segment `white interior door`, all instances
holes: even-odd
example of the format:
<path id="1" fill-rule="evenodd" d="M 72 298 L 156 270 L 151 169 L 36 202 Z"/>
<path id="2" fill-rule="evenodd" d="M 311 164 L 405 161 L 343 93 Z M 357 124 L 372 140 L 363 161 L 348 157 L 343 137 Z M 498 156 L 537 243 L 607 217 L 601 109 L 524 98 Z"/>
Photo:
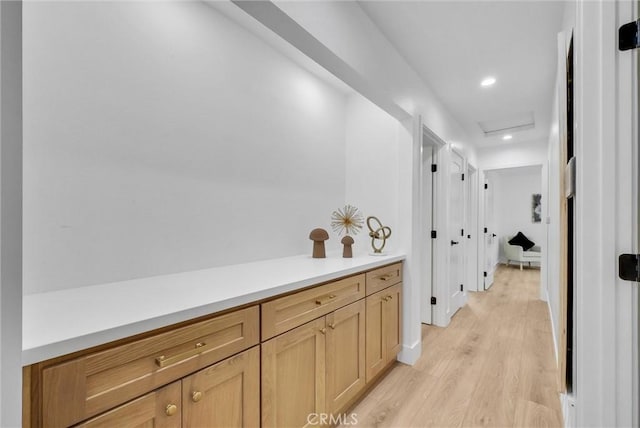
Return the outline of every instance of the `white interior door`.
<path id="1" fill-rule="evenodd" d="M 484 208 L 485 214 L 484 219 L 485 223 L 484 230 L 484 237 L 485 249 L 484 254 L 485 258 L 484 263 L 484 289 L 486 290 L 490 288 L 494 280 L 494 271 L 496 262 L 495 257 L 496 249 L 497 247 L 496 238 L 493 227 L 494 207 L 493 187 L 488 174 L 485 179 L 484 194 Z"/>
<path id="2" fill-rule="evenodd" d="M 435 175 L 432 171 L 431 165 L 436 164 L 436 150 L 434 146 L 425 144 L 425 138 L 423 138 L 422 167 L 423 174 L 422 179 L 422 218 L 424 223 L 423 232 L 422 274 L 422 282 L 421 323 L 428 324 L 432 324 L 433 320 L 431 298 L 434 294 L 433 286 L 435 271 L 435 241 L 431 236 L 431 231 L 435 229 L 435 205 L 436 201 L 435 194 Z"/>
<path id="3" fill-rule="evenodd" d="M 463 289 L 464 277 L 464 250 L 465 244 L 463 232 L 464 224 L 464 183 L 463 179 L 464 167 L 464 162 L 462 157 L 456 152 L 452 150 L 449 172 L 449 240 L 450 244 L 449 255 L 449 316 L 452 316 L 464 304 L 464 293 Z"/>

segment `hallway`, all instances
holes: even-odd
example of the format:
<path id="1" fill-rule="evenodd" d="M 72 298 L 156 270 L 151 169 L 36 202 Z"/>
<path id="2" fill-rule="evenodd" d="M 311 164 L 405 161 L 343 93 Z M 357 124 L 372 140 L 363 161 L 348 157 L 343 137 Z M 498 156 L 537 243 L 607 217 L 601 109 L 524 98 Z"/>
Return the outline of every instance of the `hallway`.
<path id="1" fill-rule="evenodd" d="M 488 292 L 470 293 L 468 302 L 455 316 L 447 329 L 422 325 L 422 356 L 413 367 L 398 363 L 384 379 L 351 411 L 357 415 L 358 426 L 394 427 L 425 426 L 447 427 L 458 426 L 527 427 L 562 426 L 560 403 L 556 389 L 556 374 L 552 336 L 547 304 L 538 299 L 540 270 L 500 266 L 495 275 L 495 283 Z"/>

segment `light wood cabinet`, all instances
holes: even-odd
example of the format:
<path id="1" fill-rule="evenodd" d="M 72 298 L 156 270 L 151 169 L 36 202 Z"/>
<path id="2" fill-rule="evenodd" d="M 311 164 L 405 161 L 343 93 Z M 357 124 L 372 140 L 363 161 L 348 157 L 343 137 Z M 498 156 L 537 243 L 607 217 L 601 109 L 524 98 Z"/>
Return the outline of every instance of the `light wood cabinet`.
<path id="1" fill-rule="evenodd" d="M 396 358 L 401 346 L 402 328 L 402 282 L 371 295 L 366 298 L 366 381 L 370 382 L 392 361 Z"/>
<path id="2" fill-rule="evenodd" d="M 181 385 L 180 380 L 114 409 L 77 426 L 83 428 L 97 428 L 128 427 L 180 428 L 182 420 L 181 405 Z"/>
<path id="3" fill-rule="evenodd" d="M 397 263 L 366 272 L 366 295 L 368 296 L 397 283 L 402 282 L 402 263 Z"/>
<path id="4" fill-rule="evenodd" d="M 262 344 L 262 427 L 303 427 L 309 425 L 308 418 L 310 414 L 326 412 L 325 389 L 325 379 L 326 367 L 325 360 L 326 332 L 325 317 L 321 317 L 274 338 Z"/>
<path id="5" fill-rule="evenodd" d="M 156 414 L 151 403 L 164 398 L 172 388 L 163 386 L 176 381 L 179 389 L 183 377 L 214 364 L 216 368 L 232 364 L 237 372 L 245 358 L 240 352 L 254 345 L 254 363 L 246 372 L 252 376 L 253 384 L 243 383 L 244 392 L 253 389 L 253 402 L 253 414 L 259 414 L 259 347 L 255 346 L 259 344 L 259 306 L 252 306 L 224 314 L 148 334 L 93 351 L 89 350 L 76 357 L 33 365 L 31 375 L 32 387 L 28 390 L 36 392 L 29 397 L 29 423 L 35 427 L 67 427 L 84 421 L 91 426 L 114 425 L 109 422 L 121 418 L 118 426 L 138 426 L 135 421 L 150 419 L 151 426 L 181 425 L 182 415 L 165 419 L 163 411 Z M 181 392 L 178 388 L 178 397 L 172 400 L 181 415 L 183 410 Z M 248 420 L 260 420 L 248 412 Z"/>
<path id="6" fill-rule="evenodd" d="M 183 427 L 205 427 L 209 428 L 246 427 L 260 427 L 260 348 L 257 346 L 200 371 L 182 380 L 182 400 L 183 406 L 182 413 Z"/>
<path id="7" fill-rule="evenodd" d="M 133 341 L 101 351 L 88 353 L 80 357 L 46 367 L 42 371 L 43 402 L 42 407 L 42 426 L 58 428 L 72 425 L 178 379 L 259 343 L 259 309 L 257 305 Z"/>
<path id="8" fill-rule="evenodd" d="M 260 427 L 260 347 L 256 346 L 187 377 L 118 407 L 78 425 L 83 428 L 110 428 L 116 426 L 124 428 L 152 427 L 158 428 L 205 427 L 209 428 L 248 427 Z"/>
<path id="9" fill-rule="evenodd" d="M 343 410 L 361 392 L 365 385 L 365 300 L 361 299 L 331 313 L 274 338 L 262 344 L 262 421 L 264 427 L 303 427 L 317 424 L 318 420 L 309 417 L 315 414 L 331 413 L 335 414 Z"/>
<path id="10" fill-rule="evenodd" d="M 365 391 L 367 387 L 395 358 L 400 349 L 402 333 L 402 263 L 396 263 L 283 295 L 249 306 L 180 324 L 40 363 L 25 368 L 25 423 L 37 428 L 78 426 L 90 428 L 123 427 L 301 427 L 318 425 L 329 414 L 336 416 L 346 411 Z"/>
<path id="11" fill-rule="evenodd" d="M 261 305 L 262 313 L 262 341 L 266 340 L 278 334 L 282 333 L 333 311 L 348 304 L 363 298 L 365 294 L 365 274 L 360 274 L 335 281 L 309 289 L 272 300 Z"/>
<path id="12" fill-rule="evenodd" d="M 328 412 L 334 414 L 341 411 L 361 392 L 365 385 L 365 300 L 363 299 L 337 310 L 326 317 L 327 330 L 326 345 L 326 401 Z"/>

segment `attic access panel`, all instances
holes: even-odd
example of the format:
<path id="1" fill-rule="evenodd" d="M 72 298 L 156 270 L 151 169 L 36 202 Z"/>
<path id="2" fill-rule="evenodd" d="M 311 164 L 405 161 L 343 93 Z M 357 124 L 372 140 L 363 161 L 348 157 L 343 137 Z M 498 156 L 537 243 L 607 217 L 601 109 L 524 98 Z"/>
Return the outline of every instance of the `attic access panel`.
<path id="1" fill-rule="evenodd" d="M 518 113 L 505 118 L 495 119 L 477 122 L 478 124 L 485 135 L 487 137 L 526 130 L 535 128 L 535 119 L 533 111 Z"/>

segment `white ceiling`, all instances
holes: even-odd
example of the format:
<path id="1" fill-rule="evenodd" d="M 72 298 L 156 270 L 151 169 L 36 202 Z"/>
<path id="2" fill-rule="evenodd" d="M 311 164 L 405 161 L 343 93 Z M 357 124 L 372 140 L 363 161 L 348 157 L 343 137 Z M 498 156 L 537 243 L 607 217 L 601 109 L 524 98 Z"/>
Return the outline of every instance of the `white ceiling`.
<path id="1" fill-rule="evenodd" d="M 522 113 L 533 112 L 535 119 L 535 129 L 512 133 L 511 143 L 542 140 L 546 142 L 549 131 L 556 71 L 557 35 L 561 28 L 565 3 L 561 1 L 362 1 L 358 3 L 413 68 L 432 89 L 470 135 L 478 148 L 503 143 L 501 136 L 485 137 L 478 124 L 479 121 L 501 121 Z M 482 88 L 479 81 L 488 76 L 494 76 L 498 82 L 490 88 Z"/>

